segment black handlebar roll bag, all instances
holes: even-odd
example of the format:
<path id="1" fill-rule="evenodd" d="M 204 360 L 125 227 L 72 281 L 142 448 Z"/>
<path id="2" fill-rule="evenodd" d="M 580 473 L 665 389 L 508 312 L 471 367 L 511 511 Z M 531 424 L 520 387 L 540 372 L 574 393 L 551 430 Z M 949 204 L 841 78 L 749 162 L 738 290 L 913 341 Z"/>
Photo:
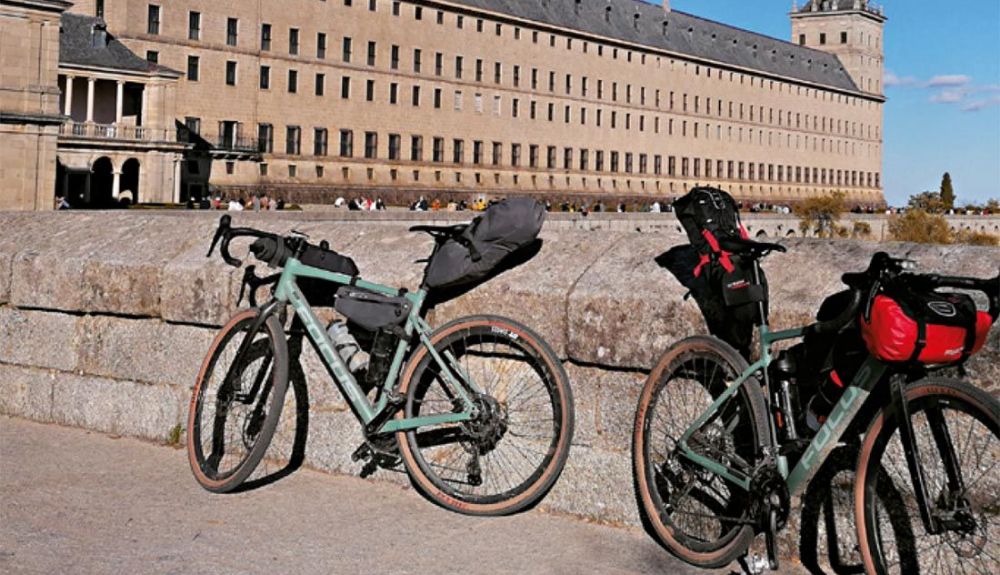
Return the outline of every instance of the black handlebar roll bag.
<path id="1" fill-rule="evenodd" d="M 358 276 L 359 269 L 353 260 L 334 251 L 307 244 L 299 260 L 304 265 L 350 276 Z M 293 254 L 293 249 L 285 242 L 277 238 L 268 237 L 256 240 L 251 246 L 251 251 L 257 258 L 273 267 L 283 267 Z M 310 278 L 298 278 L 297 283 L 310 305 L 321 307 L 333 307 L 335 303 L 335 285 L 322 280 Z"/>
<path id="2" fill-rule="evenodd" d="M 491 206 L 471 223 L 460 236 L 445 240 L 439 244 L 431 257 L 426 270 L 424 284 L 427 289 L 452 288 L 475 283 L 486 277 L 493 271 L 509 256 L 535 242 L 541 230 L 546 214 L 545 206 L 532 198 L 514 198 L 501 201 Z"/>

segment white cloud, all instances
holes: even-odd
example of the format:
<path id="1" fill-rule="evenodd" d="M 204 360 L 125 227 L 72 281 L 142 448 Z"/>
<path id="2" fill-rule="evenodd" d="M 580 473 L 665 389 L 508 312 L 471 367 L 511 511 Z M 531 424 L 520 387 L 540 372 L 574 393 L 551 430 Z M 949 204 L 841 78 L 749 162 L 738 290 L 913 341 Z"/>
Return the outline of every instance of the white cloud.
<path id="1" fill-rule="evenodd" d="M 1000 96 L 993 96 L 992 98 L 970 101 L 961 108 L 963 112 L 974 112 L 981 111 L 994 106 L 1000 106 Z"/>
<path id="2" fill-rule="evenodd" d="M 963 90 L 944 90 L 930 97 L 930 101 L 934 103 L 957 103 L 963 101 L 968 94 Z"/>
<path id="3" fill-rule="evenodd" d="M 939 75 L 931 78 L 924 86 L 932 88 L 957 87 L 965 86 L 970 83 L 972 79 L 968 76 L 964 75 Z"/>
<path id="4" fill-rule="evenodd" d="M 884 85 L 887 87 L 900 87 L 913 85 L 917 82 L 915 78 L 911 76 L 904 77 L 900 77 L 890 71 L 886 73 L 884 80 Z"/>

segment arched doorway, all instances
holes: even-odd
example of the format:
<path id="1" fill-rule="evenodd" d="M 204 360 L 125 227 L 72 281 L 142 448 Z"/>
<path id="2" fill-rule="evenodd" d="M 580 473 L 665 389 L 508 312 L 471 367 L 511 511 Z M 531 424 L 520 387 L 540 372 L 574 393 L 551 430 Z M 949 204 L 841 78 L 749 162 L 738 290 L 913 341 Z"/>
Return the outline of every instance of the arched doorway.
<path id="1" fill-rule="evenodd" d="M 113 165 L 111 160 L 106 157 L 102 157 L 94 162 L 91 172 L 91 179 L 89 189 L 89 197 L 85 197 L 84 202 L 85 207 L 96 209 L 105 209 L 113 206 L 115 202 L 112 195 L 113 177 Z"/>
<path id="2" fill-rule="evenodd" d="M 131 158 L 123 164 L 120 180 L 120 184 L 119 203 L 123 205 L 127 202 L 131 204 L 139 203 L 140 164 L 137 159 Z"/>

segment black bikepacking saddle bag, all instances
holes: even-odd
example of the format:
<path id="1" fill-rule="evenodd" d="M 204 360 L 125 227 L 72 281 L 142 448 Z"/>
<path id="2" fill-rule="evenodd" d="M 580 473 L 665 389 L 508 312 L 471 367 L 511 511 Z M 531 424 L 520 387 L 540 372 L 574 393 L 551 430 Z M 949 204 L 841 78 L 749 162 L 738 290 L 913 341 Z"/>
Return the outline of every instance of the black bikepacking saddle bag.
<path id="1" fill-rule="evenodd" d="M 428 289 L 451 288 L 475 283 L 487 277 L 510 255 L 535 242 L 541 230 L 546 214 L 544 204 L 529 198 L 512 198 L 492 205 L 463 231 L 460 237 L 449 239 L 438 245 L 431 257 L 426 270 L 424 284 Z"/>
<path id="2" fill-rule="evenodd" d="M 348 319 L 350 323 L 370 332 L 381 330 L 390 330 L 403 324 L 412 310 L 412 303 L 403 296 L 388 296 L 349 286 L 345 286 L 336 291 L 335 310 Z"/>

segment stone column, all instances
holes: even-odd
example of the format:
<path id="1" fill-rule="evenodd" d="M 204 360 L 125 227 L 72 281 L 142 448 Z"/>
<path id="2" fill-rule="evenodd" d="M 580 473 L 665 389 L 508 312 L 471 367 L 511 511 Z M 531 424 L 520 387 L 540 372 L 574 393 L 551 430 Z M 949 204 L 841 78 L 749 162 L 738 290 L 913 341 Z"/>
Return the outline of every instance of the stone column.
<path id="1" fill-rule="evenodd" d="M 121 170 L 115 169 L 113 172 L 112 195 L 114 200 L 118 200 L 120 193 L 120 178 L 122 173 Z"/>
<path id="2" fill-rule="evenodd" d="M 87 107 L 86 122 L 91 123 L 94 121 L 94 102 L 96 79 L 94 78 L 88 78 Z"/>
<path id="3" fill-rule="evenodd" d="M 175 159 L 174 174 L 174 184 L 173 203 L 180 203 L 181 199 L 182 173 L 182 169 L 183 159 Z"/>
<path id="4" fill-rule="evenodd" d="M 64 110 L 64 115 L 71 117 L 73 100 L 73 85 L 75 80 L 75 76 L 66 76 L 65 87 Z"/>
<path id="5" fill-rule="evenodd" d="M 143 84 L 142 89 L 141 114 L 137 125 L 145 127 L 147 125 L 148 103 L 148 96 L 149 84 Z"/>
<path id="6" fill-rule="evenodd" d="M 124 90 L 125 82 L 121 80 L 117 81 L 116 106 L 116 123 L 121 124 L 123 120 L 123 110 Z"/>

